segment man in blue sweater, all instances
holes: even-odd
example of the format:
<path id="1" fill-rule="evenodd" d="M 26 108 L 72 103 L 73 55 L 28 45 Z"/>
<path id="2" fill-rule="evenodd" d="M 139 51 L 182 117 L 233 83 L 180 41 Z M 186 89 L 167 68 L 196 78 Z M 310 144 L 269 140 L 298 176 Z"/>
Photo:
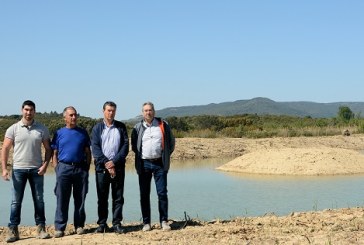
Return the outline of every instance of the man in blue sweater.
<path id="1" fill-rule="evenodd" d="M 74 224 L 77 234 L 81 235 L 85 233 L 84 227 L 86 218 L 85 207 L 85 201 L 88 190 L 88 185 L 89 169 L 91 160 L 90 139 L 86 130 L 77 126 L 77 121 L 78 115 L 76 110 L 73 106 L 69 106 L 64 109 L 63 114 L 66 126 L 58 130 L 53 137 L 51 145 L 54 151 L 53 158 L 53 165 L 55 166 L 56 178 L 56 182 L 55 193 L 57 197 L 57 204 L 55 218 L 55 238 L 59 238 L 64 236 L 64 232 L 66 228 L 68 219 L 69 203 L 72 191 L 73 191 L 74 203 Z"/>

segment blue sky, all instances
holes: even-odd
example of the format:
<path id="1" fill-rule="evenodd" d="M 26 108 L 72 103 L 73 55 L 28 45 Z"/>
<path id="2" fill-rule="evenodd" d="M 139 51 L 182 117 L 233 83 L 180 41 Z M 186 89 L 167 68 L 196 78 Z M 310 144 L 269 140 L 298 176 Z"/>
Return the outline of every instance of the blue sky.
<path id="1" fill-rule="evenodd" d="M 255 1 L 229 0 L 137 1 L 109 0 L 105 1 L 81 0 L 64 0 L 60 1 L 42 0 L 1 0 L 0 5 L 0 115 L 19 114 L 21 103 L 28 98 L 37 104 L 37 112 L 62 111 L 65 106 L 74 105 L 81 115 L 97 118 L 102 117 L 102 106 L 105 101 L 112 100 L 118 104 L 117 119 L 124 120 L 140 115 L 142 102 L 153 101 L 157 110 L 169 107 L 216 103 L 261 97 L 265 97 L 278 101 L 306 101 L 321 102 L 364 101 L 364 1 L 358 0 L 345 1 L 325 0 L 286 1 L 278 0 Z"/>

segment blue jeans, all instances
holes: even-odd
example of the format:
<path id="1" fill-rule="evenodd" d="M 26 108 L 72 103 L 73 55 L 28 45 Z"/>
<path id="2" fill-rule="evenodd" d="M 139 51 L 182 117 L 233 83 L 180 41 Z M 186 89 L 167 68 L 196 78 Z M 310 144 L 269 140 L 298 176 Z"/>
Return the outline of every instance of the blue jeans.
<path id="1" fill-rule="evenodd" d="M 18 226 L 21 220 L 21 210 L 24 193 L 27 181 L 29 181 L 30 186 L 34 205 L 34 216 L 36 225 L 45 225 L 45 214 L 43 194 L 44 192 L 43 188 L 44 184 L 44 176 L 38 174 L 38 169 L 13 169 L 12 174 L 13 187 L 12 192 L 12 198 L 10 220 L 9 227 Z"/>
<path id="2" fill-rule="evenodd" d="M 79 227 L 84 227 L 86 218 L 85 207 L 85 202 L 86 196 L 88 192 L 88 177 L 89 175 L 88 170 L 88 166 L 75 166 L 69 165 L 62 163 L 58 163 L 56 167 L 56 186 L 54 190 L 55 194 L 57 198 L 57 205 L 55 215 L 55 230 L 64 231 L 67 225 L 70 198 L 73 191 L 74 207 L 74 225 L 76 229 Z"/>
<path id="3" fill-rule="evenodd" d="M 143 167 L 139 175 L 139 181 L 141 209 L 143 218 L 143 224 L 150 224 L 151 222 L 150 194 L 151 188 L 151 180 L 153 176 L 155 182 L 158 198 L 159 218 L 160 223 L 163 221 L 168 221 L 168 206 L 167 183 L 167 172 L 163 168 L 162 163 L 153 163 L 147 160 L 143 160 Z"/>

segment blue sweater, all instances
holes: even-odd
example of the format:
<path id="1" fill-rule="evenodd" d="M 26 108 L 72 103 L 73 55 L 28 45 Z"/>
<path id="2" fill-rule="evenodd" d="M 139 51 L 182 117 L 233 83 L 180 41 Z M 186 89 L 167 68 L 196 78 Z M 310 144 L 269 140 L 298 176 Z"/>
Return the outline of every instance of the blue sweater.
<path id="1" fill-rule="evenodd" d="M 84 163 L 86 159 L 84 149 L 90 146 L 90 139 L 88 134 L 86 130 L 82 128 L 78 127 L 74 128 L 68 128 L 64 127 L 58 130 L 57 130 L 52 140 L 52 144 L 51 145 L 52 149 L 58 149 L 58 162 L 69 162 Z"/>

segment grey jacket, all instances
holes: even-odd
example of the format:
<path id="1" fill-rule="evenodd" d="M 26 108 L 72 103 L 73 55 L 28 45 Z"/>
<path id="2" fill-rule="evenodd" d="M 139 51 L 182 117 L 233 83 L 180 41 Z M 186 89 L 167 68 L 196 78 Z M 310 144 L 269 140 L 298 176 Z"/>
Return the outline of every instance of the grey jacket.
<path id="1" fill-rule="evenodd" d="M 146 128 L 143 125 L 143 120 L 135 125 L 132 131 L 131 137 L 131 141 L 132 149 L 135 154 L 135 167 L 138 174 L 139 174 L 142 166 L 142 139 L 144 132 Z M 170 167 L 170 157 L 174 150 L 175 146 L 175 139 L 169 126 L 168 123 L 160 118 L 155 117 L 159 124 L 163 123 L 164 131 L 164 147 L 162 150 L 162 160 L 165 171 L 168 171 Z"/>

